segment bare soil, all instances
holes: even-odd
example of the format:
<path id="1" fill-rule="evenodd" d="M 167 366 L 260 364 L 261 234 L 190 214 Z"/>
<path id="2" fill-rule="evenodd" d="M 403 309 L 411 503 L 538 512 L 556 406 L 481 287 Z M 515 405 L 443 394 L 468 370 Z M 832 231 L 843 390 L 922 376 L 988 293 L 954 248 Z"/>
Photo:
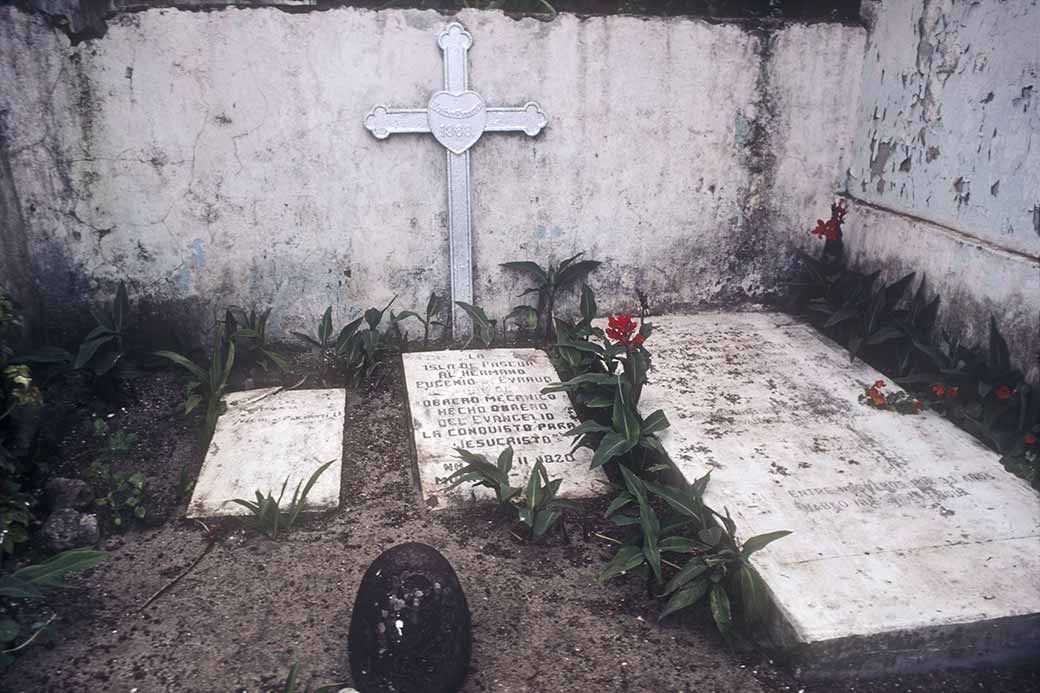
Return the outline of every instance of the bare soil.
<path id="1" fill-rule="evenodd" d="M 149 522 L 119 534 L 103 522 L 102 546 L 110 558 L 89 572 L 71 578 L 76 587 L 50 600 L 61 618 L 49 641 L 29 647 L 0 679 L 0 691 L 281 691 L 290 665 L 301 665 L 303 684 L 350 683 L 347 637 L 354 596 L 367 565 L 387 548 L 404 541 L 424 541 L 442 552 L 453 563 L 468 597 L 474 624 L 473 659 L 464 691 L 820 691 L 1011 692 L 1040 690 L 1040 677 L 1034 670 L 992 669 L 865 681 L 801 684 L 765 651 L 733 652 L 719 638 L 705 613 L 696 610 L 658 624 L 657 606 L 636 581 L 617 580 L 601 587 L 594 578 L 613 551 L 597 534 L 610 530 L 603 518 L 607 498 L 586 502 L 582 513 L 569 514 L 563 530 L 534 545 L 514 537 L 510 522 L 485 505 L 431 513 L 422 507 L 413 478 L 414 455 L 401 366 L 395 359 L 373 386 L 348 392 L 341 508 L 308 520 L 280 541 L 271 541 L 241 521 L 226 521 L 207 534 L 200 524 L 181 519 L 188 499 L 177 497 L 177 480 L 183 464 L 196 476 L 203 457 L 197 438 L 198 418 L 179 415 L 184 383 L 173 371 L 149 373 L 126 404 L 114 408 L 87 398 L 71 403 L 68 428 L 55 439 L 53 467 L 66 475 L 87 464 L 103 448 L 93 435 L 92 417 L 104 416 L 110 429 L 138 433 L 134 449 L 111 462 L 117 469 L 141 471 L 147 476 Z M 194 569 L 147 607 L 141 605 L 204 554 Z M 262 386 L 272 379 L 256 372 L 242 386 Z"/>

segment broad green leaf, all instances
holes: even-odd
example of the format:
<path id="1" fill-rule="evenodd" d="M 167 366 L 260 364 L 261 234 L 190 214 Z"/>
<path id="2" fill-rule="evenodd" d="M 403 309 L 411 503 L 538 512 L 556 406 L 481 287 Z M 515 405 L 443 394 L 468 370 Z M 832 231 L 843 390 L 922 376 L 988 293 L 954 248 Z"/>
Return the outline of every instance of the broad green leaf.
<path id="1" fill-rule="evenodd" d="M 657 433 L 668 428 L 670 425 L 663 411 L 658 409 L 645 418 L 643 422 L 642 429 L 643 436 Z"/>
<path id="2" fill-rule="evenodd" d="M 671 536 L 660 541 L 659 548 L 662 553 L 668 552 L 677 553 L 694 553 L 705 550 L 705 544 L 686 537 L 678 536 Z"/>
<path id="3" fill-rule="evenodd" d="M 499 264 L 501 267 L 512 270 L 521 272 L 525 272 L 532 275 L 540 284 L 544 284 L 548 283 L 548 276 L 545 270 L 536 263 L 529 261 L 513 261 Z"/>
<path id="4" fill-rule="evenodd" d="M 580 312 L 584 321 L 589 324 L 595 318 L 597 311 L 597 307 L 593 291 L 584 283 L 581 290 L 580 307 Z"/>
<path id="5" fill-rule="evenodd" d="M 702 578 L 693 582 L 682 589 L 674 593 L 659 617 L 660 621 L 675 612 L 693 605 L 702 599 L 708 592 L 711 586 L 711 582 L 707 578 Z"/>
<path id="6" fill-rule="evenodd" d="M 752 554 L 764 548 L 770 543 L 791 534 L 793 532 L 785 530 L 756 535 L 743 542 L 742 555 L 745 559 Z"/>
<path id="7" fill-rule="evenodd" d="M 328 344 L 333 331 L 332 312 L 331 305 L 326 308 L 319 325 L 318 337 L 319 347 Z"/>
<path id="8" fill-rule="evenodd" d="M 671 594 L 707 571 L 709 567 L 705 561 L 699 557 L 693 557 L 671 578 L 665 587 L 663 594 Z"/>
<path id="9" fill-rule="evenodd" d="M 106 553 L 89 549 L 71 549 L 63 552 L 41 563 L 28 566 L 14 572 L 12 576 L 17 579 L 42 591 L 63 587 L 65 575 L 90 568 L 106 558 Z"/>
<path id="10" fill-rule="evenodd" d="M 154 352 L 154 355 L 167 359 L 189 371 L 194 377 L 203 382 L 208 382 L 209 379 L 207 374 L 204 370 L 182 355 L 174 352 L 161 350 Z"/>
<path id="11" fill-rule="evenodd" d="M 109 334 L 84 343 L 80 345 L 73 367 L 77 369 L 81 369 L 85 367 L 95 355 L 100 347 L 110 342 L 114 339 L 113 335 Z"/>
<path id="12" fill-rule="evenodd" d="M 546 509 L 536 512 L 532 527 L 532 533 L 534 538 L 539 538 L 549 529 L 553 526 L 560 516 L 561 513 L 557 510 Z"/>
<path id="13" fill-rule="evenodd" d="M 644 562 L 644 557 L 641 546 L 624 545 L 617 552 L 614 557 L 607 565 L 597 578 L 598 582 L 603 583 L 612 578 L 625 574 Z"/>
<path id="14" fill-rule="evenodd" d="M 699 520 L 703 519 L 701 512 L 702 508 L 698 497 L 692 493 L 677 488 L 656 483 L 648 480 L 644 480 L 645 487 L 653 493 L 663 499 L 675 510 L 685 516 Z"/>
<path id="15" fill-rule="evenodd" d="M 754 568 L 746 564 L 738 569 L 738 579 L 741 591 L 741 600 L 743 617 L 748 623 L 755 623 L 764 620 L 767 614 L 768 606 L 768 593 L 766 585 Z"/>
<path id="16" fill-rule="evenodd" d="M 589 273 L 598 268 L 602 264 L 600 261 L 584 260 L 563 267 L 556 278 L 556 287 L 559 289 L 566 289 Z"/>
<path id="17" fill-rule="evenodd" d="M 304 333 L 293 331 L 291 334 L 301 340 L 315 347 L 319 348 L 323 347 L 321 343 L 310 336 Z"/>
<path id="18" fill-rule="evenodd" d="M 640 435 L 640 426 L 638 418 L 636 414 L 627 403 L 622 395 L 620 387 L 615 394 L 612 416 L 612 425 L 614 431 L 624 436 L 633 446 L 638 443 Z"/>
<path id="19" fill-rule="evenodd" d="M 732 638 L 733 628 L 731 608 L 729 597 L 724 587 L 717 583 L 712 586 L 709 598 L 710 607 L 714 621 L 719 631 L 728 642 Z"/>
<path id="20" fill-rule="evenodd" d="M 16 638 L 20 630 L 18 622 L 12 619 L 4 618 L 6 619 L 0 619 L 0 644 L 12 641 Z"/>
<path id="21" fill-rule="evenodd" d="M 714 547 L 719 543 L 723 533 L 721 528 L 715 525 L 714 527 L 706 528 L 699 531 L 698 534 L 699 539 L 708 545 Z"/>
<path id="22" fill-rule="evenodd" d="M 512 466 L 514 451 L 513 447 L 511 445 L 503 449 L 498 458 L 497 462 L 497 466 L 502 475 L 507 478 Z"/>
<path id="23" fill-rule="evenodd" d="M 610 427 L 600 424 L 596 421 L 589 419 L 561 434 L 564 436 L 579 436 L 587 433 L 608 432 L 612 430 Z"/>
<path id="24" fill-rule="evenodd" d="M 626 490 L 623 490 L 610 503 L 605 513 L 605 517 L 608 517 L 612 515 L 622 508 L 634 501 L 634 498 L 631 493 Z"/>
<path id="25" fill-rule="evenodd" d="M 615 457 L 623 454 L 631 450 L 635 445 L 621 435 L 615 432 L 611 432 L 606 435 L 595 450 L 591 463 L 590 469 L 598 468 Z"/>

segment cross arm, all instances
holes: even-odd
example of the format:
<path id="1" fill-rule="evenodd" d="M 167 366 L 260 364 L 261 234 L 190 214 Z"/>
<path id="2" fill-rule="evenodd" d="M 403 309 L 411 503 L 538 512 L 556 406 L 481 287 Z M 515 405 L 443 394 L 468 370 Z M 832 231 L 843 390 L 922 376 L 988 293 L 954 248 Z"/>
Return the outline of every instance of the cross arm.
<path id="1" fill-rule="evenodd" d="M 523 132 L 529 136 L 536 136 L 547 123 L 547 116 L 536 102 L 528 102 L 523 107 L 487 107 L 487 120 L 485 132 Z"/>
<path id="2" fill-rule="evenodd" d="M 392 134 L 405 133 L 429 133 L 430 129 L 426 109 L 394 109 L 387 106 L 376 106 L 364 119 L 365 127 L 378 139 L 385 139 Z"/>

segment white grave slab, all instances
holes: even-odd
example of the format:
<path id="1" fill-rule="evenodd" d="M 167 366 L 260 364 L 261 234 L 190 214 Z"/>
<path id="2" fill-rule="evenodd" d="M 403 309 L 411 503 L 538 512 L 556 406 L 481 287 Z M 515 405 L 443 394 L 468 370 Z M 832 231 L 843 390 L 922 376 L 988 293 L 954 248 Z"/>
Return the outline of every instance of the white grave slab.
<path id="1" fill-rule="evenodd" d="M 860 362 L 850 365 L 848 352 L 789 316 L 765 313 L 713 314 L 652 318 L 655 329 L 647 345 L 654 355 L 654 369 L 641 401 L 643 411 L 664 408 L 673 426 L 662 437 L 665 447 L 688 480 L 713 471 L 706 499 L 715 508 L 729 507 L 744 538 L 777 529 L 795 532 L 752 558 L 772 592 L 782 636 L 802 657 L 807 671 L 868 673 L 1002 659 L 1040 646 L 1040 495 L 1000 466 L 997 455 L 933 411 L 911 416 L 875 410 L 857 402 L 864 387 L 885 377 Z"/>
<path id="2" fill-rule="evenodd" d="M 494 463 L 500 451 L 512 444 L 515 452 L 511 477 L 517 486 L 526 480 L 538 459 L 542 459 L 550 478 L 562 477 L 561 494 L 569 497 L 592 496 L 604 492 L 607 477 L 599 470 L 589 470 L 591 451 L 583 448 L 570 453 L 572 439 L 561 434 L 578 423 L 566 393 L 540 394 L 541 388 L 560 379 L 545 353 L 534 349 L 493 349 L 407 353 L 403 357 L 422 494 L 428 507 L 437 509 L 459 504 L 469 498 L 493 498 L 492 490 L 467 483 L 447 492 L 446 478 L 464 465 L 454 450 L 459 447 L 484 456 Z"/>
<path id="3" fill-rule="evenodd" d="M 288 504 L 298 483 L 302 480 L 304 484 L 321 465 L 331 460 L 341 461 L 345 410 L 345 389 L 280 391 L 278 387 L 230 393 L 225 399 L 228 409 L 219 419 L 188 509 L 187 518 L 248 515 L 248 510 L 230 501 L 235 498 L 255 500 L 255 492 L 279 494 L 283 483 L 288 478 L 283 504 Z M 319 478 L 307 496 L 306 507 L 312 511 L 338 507 L 342 464 L 330 465 Z"/>

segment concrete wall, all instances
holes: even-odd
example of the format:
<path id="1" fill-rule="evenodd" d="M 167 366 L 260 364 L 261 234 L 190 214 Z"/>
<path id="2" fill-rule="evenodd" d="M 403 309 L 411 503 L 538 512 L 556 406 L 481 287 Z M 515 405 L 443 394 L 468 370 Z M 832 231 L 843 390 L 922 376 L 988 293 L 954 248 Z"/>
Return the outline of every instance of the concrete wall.
<path id="1" fill-rule="evenodd" d="M 274 305 L 274 330 L 309 328 L 328 304 L 334 305 L 339 322 L 398 293 L 400 307 L 421 306 L 430 291 L 448 289 L 444 150 L 427 136 L 397 136 L 378 142 L 362 127 L 362 118 L 375 103 L 422 107 L 442 78 L 435 35 L 450 20 L 434 12 L 336 10 L 296 13 L 261 8 L 200 12 L 156 9 L 112 17 L 105 37 L 73 44 L 38 18 L 5 6 L 0 27 L 0 110 L 7 111 L 10 162 L 43 301 L 54 308 L 123 278 L 168 314 L 185 309 L 197 319 L 223 303 Z M 524 285 L 499 270 L 498 263 L 513 259 L 556 260 L 581 250 L 607 263 L 592 280 L 604 309 L 636 305 L 635 289 L 645 290 L 656 308 L 735 302 L 772 293 L 787 264 L 792 228 L 801 233 L 840 187 L 848 162 L 855 100 L 832 85 L 858 83 L 862 69 L 864 29 L 837 24 L 791 25 L 774 31 L 687 19 L 581 18 L 564 15 L 549 23 L 469 10 L 458 16 L 474 35 L 470 83 L 493 105 L 538 100 L 551 120 L 539 139 L 489 134 L 472 150 L 476 300 L 501 317 Z"/>
<path id="2" fill-rule="evenodd" d="M 949 0 L 867 0 L 862 6 L 870 27 L 862 78 L 862 99 L 856 121 L 848 191 L 859 203 L 848 217 L 847 244 L 854 259 L 865 267 L 887 267 L 890 279 L 902 272 L 918 270 L 943 297 L 942 321 L 948 329 L 971 341 L 985 344 L 989 315 L 996 315 L 1020 364 L 1028 368 L 1040 347 L 1040 6 L 1036 0 L 1007 0 L 1000 2 L 956 2 Z"/>

